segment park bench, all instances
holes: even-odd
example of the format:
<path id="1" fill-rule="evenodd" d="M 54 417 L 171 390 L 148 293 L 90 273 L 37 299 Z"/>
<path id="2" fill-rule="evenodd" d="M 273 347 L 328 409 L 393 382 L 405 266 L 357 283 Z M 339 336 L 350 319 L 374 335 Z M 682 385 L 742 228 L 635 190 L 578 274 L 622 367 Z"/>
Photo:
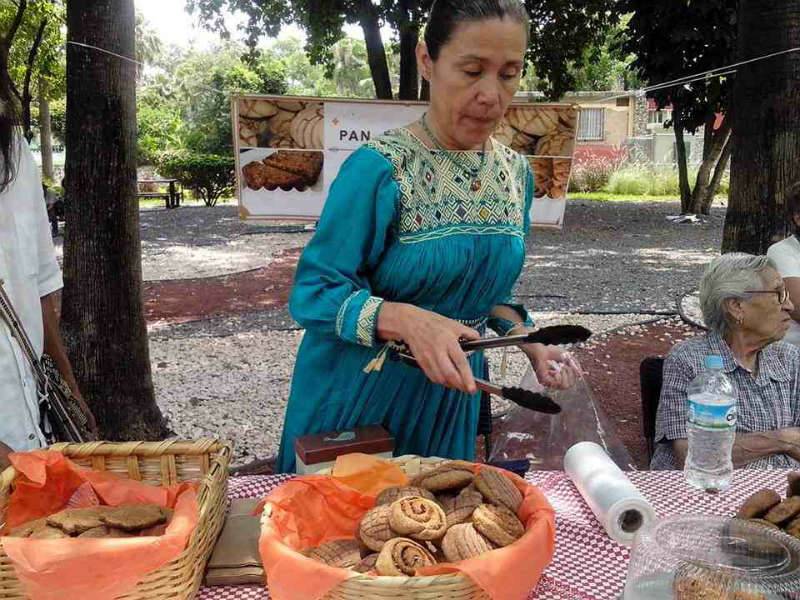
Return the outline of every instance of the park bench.
<path id="1" fill-rule="evenodd" d="M 175 208 L 179 207 L 183 197 L 183 191 L 178 180 L 174 179 L 152 179 L 150 180 L 139 180 L 137 183 L 137 198 L 155 198 L 164 199 L 167 209 Z M 159 189 L 161 185 L 166 185 L 166 189 Z M 151 191 L 154 187 L 156 191 Z"/>

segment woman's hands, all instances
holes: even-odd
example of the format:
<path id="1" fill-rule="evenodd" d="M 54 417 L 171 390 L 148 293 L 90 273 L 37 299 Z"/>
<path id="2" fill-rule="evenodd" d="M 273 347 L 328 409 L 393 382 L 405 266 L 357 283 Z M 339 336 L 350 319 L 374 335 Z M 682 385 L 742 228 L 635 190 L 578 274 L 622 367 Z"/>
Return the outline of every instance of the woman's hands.
<path id="1" fill-rule="evenodd" d="M 550 346 L 536 343 L 523 346 L 522 349 L 528 357 L 536 374 L 538 381 L 544 386 L 556 389 L 569 389 L 574 385 L 581 373 L 578 366 L 569 354 L 557 346 Z"/>
<path id="2" fill-rule="evenodd" d="M 459 390 L 471 394 L 477 391 L 472 371 L 465 354 L 459 345 L 460 340 L 473 340 L 481 338 L 478 332 L 455 321 L 435 313 L 408 304 L 384 302 L 379 313 L 377 327 L 379 337 L 384 340 L 403 341 L 410 349 L 428 378 L 435 383 Z"/>

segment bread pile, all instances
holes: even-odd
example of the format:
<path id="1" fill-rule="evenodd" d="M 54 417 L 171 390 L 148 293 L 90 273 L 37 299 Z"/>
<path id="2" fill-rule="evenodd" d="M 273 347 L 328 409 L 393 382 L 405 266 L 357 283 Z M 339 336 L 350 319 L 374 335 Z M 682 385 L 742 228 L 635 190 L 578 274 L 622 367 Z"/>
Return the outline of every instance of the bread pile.
<path id="1" fill-rule="evenodd" d="M 108 506 L 95 506 L 88 508 L 69 508 L 45 518 L 34 520 L 12 529 L 9 536 L 37 539 L 88 538 L 119 538 L 163 535 L 172 514 L 172 510 L 149 504 L 112 507 Z"/>
<path id="2" fill-rule="evenodd" d="M 459 562 L 513 543 L 523 535 L 525 527 L 516 515 L 523 499 L 522 494 L 510 480 L 495 470 L 485 468 L 475 475 L 472 462 L 450 461 L 419 475 L 411 481 L 409 486 L 388 488 L 377 497 L 375 506 L 364 515 L 355 533 L 355 538 L 330 542 L 305 552 L 307 556 L 334 567 L 354 569 L 359 572 L 388 576 L 414 576 L 418 569 L 442 562 Z"/>
<path id="3" fill-rule="evenodd" d="M 737 518 L 743 519 L 772 529 L 781 530 L 794 537 L 800 539 L 800 472 L 789 473 L 786 498 L 782 499 L 779 493 L 771 489 L 761 490 L 750 496 L 742 505 L 736 515 Z"/>

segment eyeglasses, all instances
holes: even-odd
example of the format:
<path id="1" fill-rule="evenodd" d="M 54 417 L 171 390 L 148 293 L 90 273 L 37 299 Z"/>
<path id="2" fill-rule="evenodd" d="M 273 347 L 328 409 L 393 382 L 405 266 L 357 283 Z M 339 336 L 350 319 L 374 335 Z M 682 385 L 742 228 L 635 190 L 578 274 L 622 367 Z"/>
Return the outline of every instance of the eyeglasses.
<path id="1" fill-rule="evenodd" d="M 780 289 L 774 290 L 747 290 L 744 292 L 754 294 L 761 293 L 776 294 L 779 304 L 784 304 L 788 300 L 789 296 L 788 290 L 785 287 Z"/>

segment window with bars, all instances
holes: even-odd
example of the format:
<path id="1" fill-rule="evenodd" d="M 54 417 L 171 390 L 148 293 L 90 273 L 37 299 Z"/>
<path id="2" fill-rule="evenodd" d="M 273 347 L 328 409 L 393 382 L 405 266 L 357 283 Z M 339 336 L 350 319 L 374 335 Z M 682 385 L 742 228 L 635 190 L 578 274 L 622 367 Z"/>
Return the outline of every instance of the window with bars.
<path id="1" fill-rule="evenodd" d="M 578 141 L 602 141 L 604 138 L 604 108 L 589 108 L 581 107 L 580 114 L 578 132 Z"/>

